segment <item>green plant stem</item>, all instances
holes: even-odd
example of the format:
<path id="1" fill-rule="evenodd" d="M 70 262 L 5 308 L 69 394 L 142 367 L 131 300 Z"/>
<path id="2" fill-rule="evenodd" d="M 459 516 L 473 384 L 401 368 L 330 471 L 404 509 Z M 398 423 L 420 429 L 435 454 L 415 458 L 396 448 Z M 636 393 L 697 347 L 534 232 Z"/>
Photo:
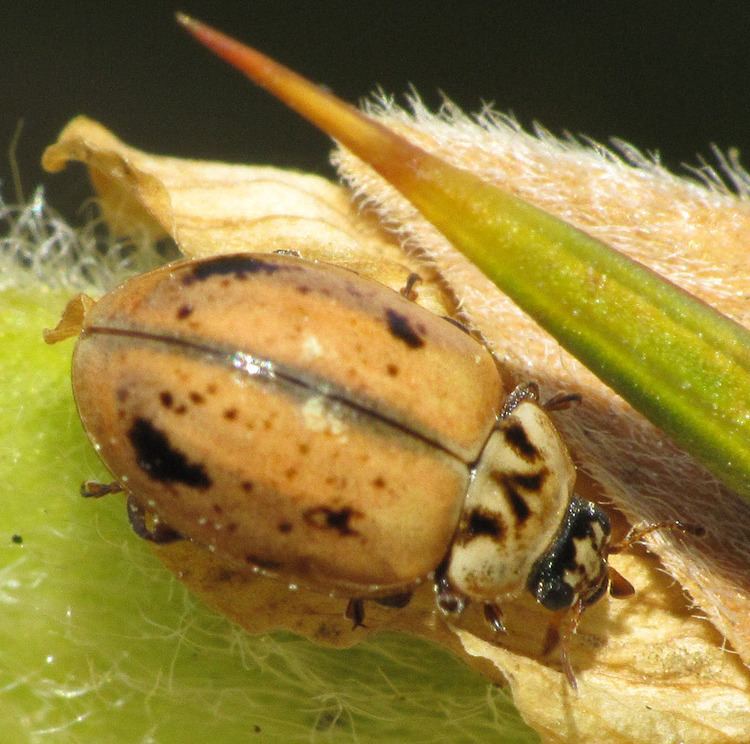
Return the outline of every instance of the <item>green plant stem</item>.
<path id="1" fill-rule="evenodd" d="M 340 142 L 387 179 L 502 290 L 600 378 L 704 464 L 727 485 L 750 500 L 750 332 L 656 274 L 581 231 L 539 209 L 423 151 L 374 120 L 266 56 L 197 21 L 182 16 L 177 19 L 200 41 Z"/>

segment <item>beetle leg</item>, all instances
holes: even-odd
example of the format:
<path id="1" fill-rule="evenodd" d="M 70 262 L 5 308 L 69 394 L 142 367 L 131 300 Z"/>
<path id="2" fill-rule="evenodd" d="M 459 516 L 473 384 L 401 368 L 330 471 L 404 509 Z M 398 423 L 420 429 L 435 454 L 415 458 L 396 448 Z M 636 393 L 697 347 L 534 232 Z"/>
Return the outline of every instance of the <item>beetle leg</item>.
<path id="1" fill-rule="evenodd" d="M 422 281 L 421 276 L 414 272 L 410 272 L 407 277 L 405 285 L 400 289 L 400 294 L 407 299 L 413 301 L 417 300 L 417 293 L 414 288 L 417 283 Z"/>
<path id="2" fill-rule="evenodd" d="M 159 544 L 163 544 L 184 539 L 183 536 L 169 526 L 160 521 L 157 516 L 146 512 L 130 495 L 127 502 L 127 513 L 131 526 L 136 534 L 143 539 Z"/>
<path id="3" fill-rule="evenodd" d="M 446 575 L 447 559 L 435 570 L 435 582 L 434 587 L 436 604 L 443 614 L 448 615 L 460 615 L 469 603 L 469 599 L 463 594 L 455 590 L 451 585 Z"/>
<path id="4" fill-rule="evenodd" d="M 506 634 L 507 630 L 504 624 L 501 608 L 497 604 L 491 603 L 485 603 L 483 607 L 483 611 L 485 619 L 494 632 L 499 633 Z"/>
<path id="5" fill-rule="evenodd" d="M 542 407 L 547 411 L 554 411 L 565 410 L 581 403 L 582 397 L 580 393 L 558 393 L 544 403 Z"/>
<path id="6" fill-rule="evenodd" d="M 80 487 L 80 495 L 85 498 L 100 498 L 109 494 L 123 491 L 122 486 L 118 482 L 104 483 L 91 480 L 87 480 L 82 483 Z"/>
<path id="7" fill-rule="evenodd" d="M 549 625 L 542 651 L 542 655 L 547 655 L 559 646 L 560 663 L 564 674 L 571 688 L 577 692 L 577 682 L 570 658 L 570 641 L 576 630 L 585 607 L 584 602 L 580 600 L 572 606 L 570 610 L 559 616 Z"/>
<path id="8" fill-rule="evenodd" d="M 539 389 L 537 384 L 533 382 L 518 384 L 506 398 L 499 415 L 500 418 L 505 418 L 511 414 L 522 402 L 527 401 L 538 402 L 539 398 Z"/>
<path id="9" fill-rule="evenodd" d="M 633 526 L 621 541 L 609 546 L 607 550 L 607 555 L 616 554 L 623 552 L 652 532 L 659 530 L 673 530 L 699 537 L 705 536 L 705 528 L 700 525 L 687 524 L 677 520 L 666 520 L 654 523 L 646 523 Z M 631 583 L 609 564 L 608 569 L 610 585 L 609 590 L 611 596 L 618 599 L 630 596 L 636 591 Z"/>
<path id="10" fill-rule="evenodd" d="M 364 623 L 365 614 L 364 601 L 362 598 L 350 598 L 345 611 L 345 617 L 353 621 L 352 630 L 354 630 L 358 627 L 366 627 Z"/>
<path id="11" fill-rule="evenodd" d="M 500 418 L 504 418 L 511 414 L 515 408 L 527 399 L 538 403 L 540 395 L 539 389 L 537 384 L 533 382 L 519 384 L 507 397 L 500 414 Z M 546 411 L 551 411 L 564 410 L 580 403 L 583 397 L 578 393 L 558 393 L 544 403 L 542 407 Z"/>

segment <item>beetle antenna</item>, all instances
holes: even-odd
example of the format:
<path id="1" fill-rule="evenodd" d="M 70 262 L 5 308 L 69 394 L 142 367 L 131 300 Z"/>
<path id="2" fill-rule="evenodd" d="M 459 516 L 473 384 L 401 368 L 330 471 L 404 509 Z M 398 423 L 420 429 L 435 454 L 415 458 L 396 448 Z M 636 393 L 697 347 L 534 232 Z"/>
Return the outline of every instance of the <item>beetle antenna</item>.
<path id="1" fill-rule="evenodd" d="M 634 525 L 626 535 L 621 542 L 615 544 L 609 547 L 608 554 L 615 554 L 620 553 L 628 549 L 634 544 L 650 533 L 660 530 L 672 530 L 702 538 L 706 533 L 705 527 L 698 525 L 686 523 L 679 520 L 664 520 L 659 522 Z"/>

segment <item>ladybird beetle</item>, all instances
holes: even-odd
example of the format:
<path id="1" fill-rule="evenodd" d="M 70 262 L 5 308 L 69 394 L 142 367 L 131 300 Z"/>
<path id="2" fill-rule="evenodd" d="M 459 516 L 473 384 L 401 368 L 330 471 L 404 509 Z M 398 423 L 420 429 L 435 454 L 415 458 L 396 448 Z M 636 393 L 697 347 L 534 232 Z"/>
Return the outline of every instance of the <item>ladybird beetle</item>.
<path id="1" fill-rule="evenodd" d="M 611 526 L 600 506 L 574 496 L 575 467 L 533 384 L 519 387 L 507 396 L 492 354 L 463 328 L 430 312 L 391 289 L 348 270 L 287 255 L 237 254 L 171 264 L 127 281 L 92 305 L 86 303 L 62 335 L 81 329 L 71 365 L 74 395 L 85 430 L 117 482 L 109 486 L 86 485 L 85 496 L 126 490 L 131 520 L 138 533 L 155 541 L 184 537 L 208 548 L 230 567 L 262 571 L 351 599 L 346 614 L 361 625 L 365 598 L 395 607 L 407 603 L 411 588 L 427 578 L 434 579 L 438 606 L 445 614 L 460 613 L 470 599 L 484 604 L 486 618 L 496 630 L 503 630 L 500 603 L 527 591 L 549 610 L 569 610 L 575 619 L 612 584 L 613 593 L 625 594 L 633 589 L 608 566 Z M 546 408 L 563 407 L 577 396 L 557 396 Z M 563 663 L 574 684 L 563 648 Z"/>

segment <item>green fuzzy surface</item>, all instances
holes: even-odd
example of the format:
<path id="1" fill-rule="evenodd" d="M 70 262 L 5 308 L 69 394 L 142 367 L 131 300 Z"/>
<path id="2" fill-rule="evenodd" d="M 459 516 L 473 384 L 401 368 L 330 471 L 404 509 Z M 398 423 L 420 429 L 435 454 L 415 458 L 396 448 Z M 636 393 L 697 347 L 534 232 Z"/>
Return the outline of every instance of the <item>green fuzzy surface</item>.
<path id="1" fill-rule="evenodd" d="M 534 742 L 539 738 L 523 724 L 505 694 L 440 648 L 404 635 L 384 634 L 349 651 L 320 648 L 289 634 L 251 636 L 201 605 L 158 561 L 128 525 L 121 499 L 83 500 L 78 494 L 83 479 L 109 479 L 83 432 L 75 410 L 68 376 L 73 340 L 50 347 L 41 342 L 42 328 L 54 326 L 71 291 L 44 291 L 26 286 L 0 292 L 0 490 L 0 720 L 3 742 L 147 742 L 191 744 L 196 742 Z"/>

